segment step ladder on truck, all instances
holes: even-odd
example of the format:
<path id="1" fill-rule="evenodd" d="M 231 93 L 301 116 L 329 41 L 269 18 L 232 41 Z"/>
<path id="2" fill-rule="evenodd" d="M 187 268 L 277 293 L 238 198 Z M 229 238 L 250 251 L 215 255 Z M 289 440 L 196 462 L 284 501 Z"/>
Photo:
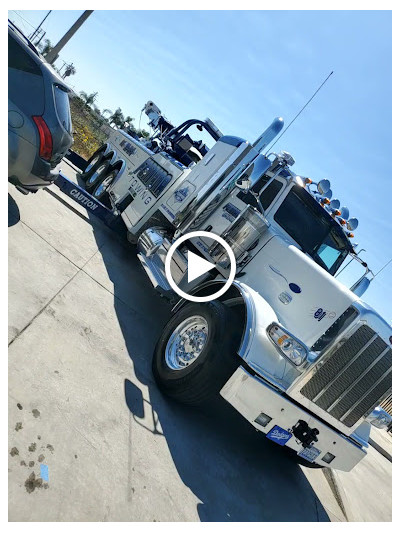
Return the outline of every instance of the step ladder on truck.
<path id="1" fill-rule="evenodd" d="M 121 219 L 126 227 L 128 240 L 136 246 L 138 257 L 156 291 L 175 302 L 171 318 L 162 332 L 153 355 L 153 372 L 159 388 L 172 398 L 190 405 L 206 404 L 219 394 L 256 428 L 271 440 L 289 449 L 298 461 L 313 467 L 330 467 L 348 472 L 366 455 L 371 424 L 384 429 L 391 424 L 391 416 L 377 406 L 391 394 L 392 343 L 391 328 L 380 315 L 361 299 L 374 275 L 367 264 L 359 258 L 352 240 L 358 223 L 332 194 L 329 180 L 314 181 L 293 172 L 294 159 L 288 152 L 262 153 L 283 128 L 283 120 L 279 117 L 252 143 L 238 137 L 223 135 L 211 120 L 189 120 L 175 128 L 152 101 L 143 108 L 155 133 L 148 139 L 138 138 L 134 132 L 115 130 L 104 145 L 91 156 L 79 177 L 85 183 L 82 188 L 60 174 L 55 182 L 60 189 L 110 226 Z M 165 265 L 168 252 L 178 239 L 195 231 L 207 232 L 211 236 L 187 239 L 176 249 L 170 261 L 171 275 L 177 287 L 195 299 L 210 296 L 224 286 L 230 272 L 230 261 L 225 249 L 212 236 L 221 237 L 232 249 L 236 263 L 235 279 L 225 292 L 211 301 L 200 302 L 185 298 L 178 299 L 168 280 Z M 335 277 L 344 261 L 352 257 L 365 271 L 349 289 Z M 190 253 L 214 264 L 214 268 L 189 281 L 187 273 Z M 190 128 L 206 132 L 215 144 L 211 148 L 187 133 Z"/>

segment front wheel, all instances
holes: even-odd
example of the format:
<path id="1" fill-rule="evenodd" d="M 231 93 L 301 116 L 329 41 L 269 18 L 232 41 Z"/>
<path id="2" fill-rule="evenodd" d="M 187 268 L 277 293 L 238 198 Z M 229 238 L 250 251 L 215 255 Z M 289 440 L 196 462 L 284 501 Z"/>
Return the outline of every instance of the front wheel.
<path id="1" fill-rule="evenodd" d="M 233 311 L 217 301 L 200 304 L 192 303 L 187 305 L 172 317 L 165 327 L 155 348 L 152 365 L 153 373 L 157 384 L 163 393 L 182 403 L 193 405 L 201 405 L 215 399 L 221 389 L 239 365 L 239 358 L 236 353 L 238 348 L 241 336 L 241 327 Z"/>

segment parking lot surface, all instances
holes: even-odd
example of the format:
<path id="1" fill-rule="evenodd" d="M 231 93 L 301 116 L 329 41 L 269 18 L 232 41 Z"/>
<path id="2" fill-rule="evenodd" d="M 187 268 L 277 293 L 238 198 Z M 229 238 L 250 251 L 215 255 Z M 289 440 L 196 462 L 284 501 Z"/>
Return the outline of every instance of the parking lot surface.
<path id="1" fill-rule="evenodd" d="M 324 471 L 299 468 L 279 447 L 265 439 L 221 399 L 212 413 L 194 410 L 171 401 L 162 396 L 155 385 L 151 371 L 152 351 L 161 330 L 170 315 L 170 305 L 157 296 L 136 258 L 134 248 L 99 222 L 88 219 L 86 211 L 62 196 L 56 187 L 25 197 L 10 185 L 9 197 L 9 521 L 306 521 L 391 520 L 391 463 L 374 451 L 364 462 L 360 473 L 340 473 L 344 488 L 338 497 Z M 345 508 L 352 497 L 370 507 L 370 488 L 364 489 L 364 477 L 372 468 L 374 473 L 370 483 L 383 485 L 384 496 L 377 511 L 366 513 L 362 503 L 357 503 L 350 517 Z M 62 171 L 72 179 L 75 172 L 63 162 Z"/>

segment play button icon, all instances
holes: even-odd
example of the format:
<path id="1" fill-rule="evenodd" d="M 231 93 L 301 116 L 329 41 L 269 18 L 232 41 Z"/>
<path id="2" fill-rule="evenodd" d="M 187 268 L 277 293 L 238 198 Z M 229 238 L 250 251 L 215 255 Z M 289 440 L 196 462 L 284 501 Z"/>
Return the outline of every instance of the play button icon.
<path id="1" fill-rule="evenodd" d="M 207 272 L 215 268 L 215 265 L 196 254 L 188 250 L 188 281 L 189 283 L 202 275 Z"/>
<path id="2" fill-rule="evenodd" d="M 236 273 L 236 263 L 234 253 L 228 244 L 218 235 L 204 231 L 197 231 L 188 233 L 180 237 L 173 243 L 168 252 L 165 259 L 165 273 L 170 287 L 180 296 L 185 299 L 195 302 L 205 302 L 213 300 L 225 293 L 229 288 L 234 280 Z M 230 267 L 229 277 L 224 281 L 222 275 L 220 281 L 224 282 L 222 288 L 212 294 L 205 296 L 197 296 L 184 292 L 176 283 L 171 273 L 171 263 L 173 255 L 177 250 L 179 246 L 187 240 L 196 238 L 205 239 L 207 241 L 212 240 L 216 241 L 225 249 L 229 259 Z M 212 262 L 207 260 L 199 254 L 187 250 L 187 282 L 189 284 L 215 268 L 217 266 Z M 196 288 L 196 283 L 192 287 Z M 219 283 L 217 287 L 222 287 Z"/>

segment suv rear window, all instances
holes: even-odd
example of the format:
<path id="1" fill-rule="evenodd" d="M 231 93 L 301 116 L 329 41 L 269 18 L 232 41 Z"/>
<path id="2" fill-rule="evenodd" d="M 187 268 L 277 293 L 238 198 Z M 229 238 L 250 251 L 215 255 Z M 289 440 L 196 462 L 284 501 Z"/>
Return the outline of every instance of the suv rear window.
<path id="1" fill-rule="evenodd" d="M 68 93 L 60 87 L 54 84 L 54 93 L 56 109 L 58 117 L 61 123 L 67 132 L 71 133 L 71 120 L 69 98 Z"/>

